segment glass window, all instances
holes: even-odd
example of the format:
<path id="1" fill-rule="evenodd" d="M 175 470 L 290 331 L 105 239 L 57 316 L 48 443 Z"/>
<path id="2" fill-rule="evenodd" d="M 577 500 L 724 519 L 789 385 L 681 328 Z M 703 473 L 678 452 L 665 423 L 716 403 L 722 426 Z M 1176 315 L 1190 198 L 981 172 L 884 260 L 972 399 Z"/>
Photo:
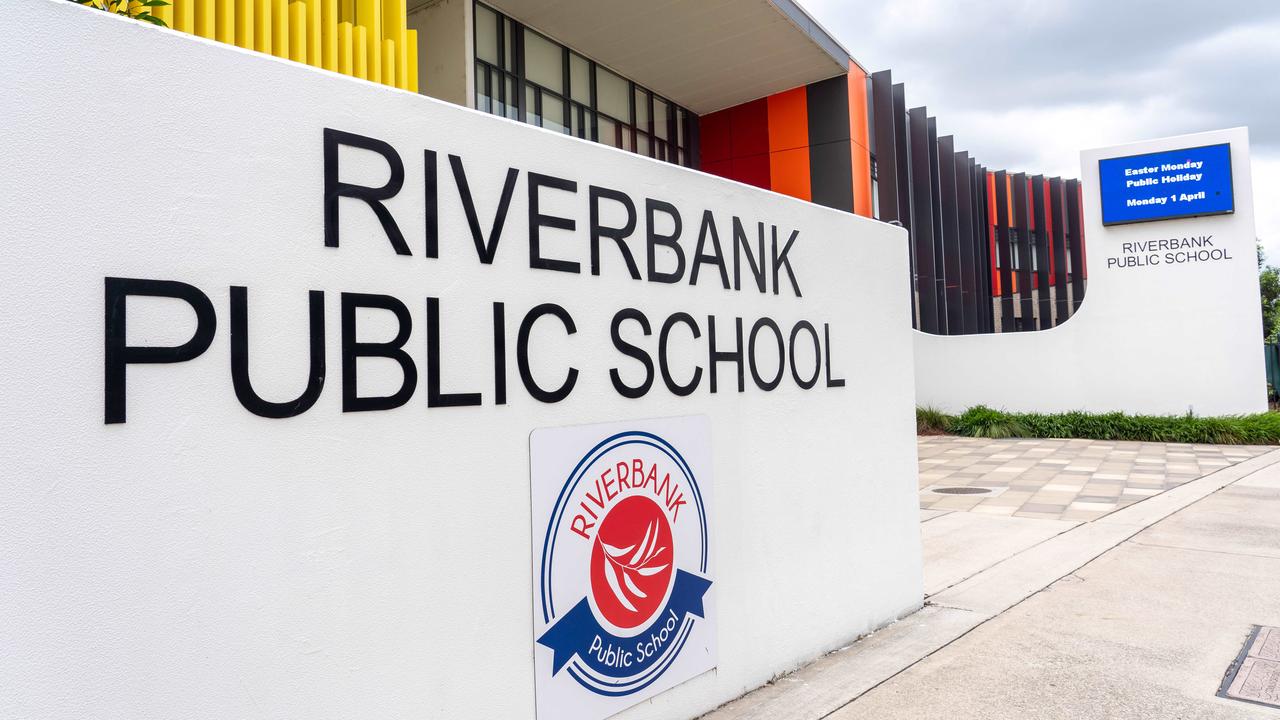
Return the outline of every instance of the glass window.
<path id="1" fill-rule="evenodd" d="M 634 123 L 638 130 L 643 131 L 648 131 L 650 118 L 649 113 L 648 93 L 638 87 L 635 90 L 635 118 Z"/>
<path id="2" fill-rule="evenodd" d="M 585 105 L 590 105 L 590 62 L 576 53 L 570 53 L 571 89 L 571 99 Z"/>
<path id="3" fill-rule="evenodd" d="M 543 92 L 541 97 L 542 105 L 542 126 L 549 129 L 564 133 L 568 133 L 568 128 L 564 126 L 565 108 L 564 101 L 549 92 Z"/>
<path id="4" fill-rule="evenodd" d="M 533 31 L 525 31 L 524 39 L 525 78 L 528 80 L 558 92 L 563 92 L 563 48 Z"/>
<path id="5" fill-rule="evenodd" d="M 525 91 L 526 122 L 530 124 L 541 126 L 541 115 L 538 111 L 536 101 L 536 89 L 532 86 L 526 84 Z"/>
<path id="6" fill-rule="evenodd" d="M 668 103 L 656 97 L 653 100 L 654 126 L 654 134 L 657 138 L 665 140 L 668 139 Z"/>
<path id="7" fill-rule="evenodd" d="M 597 109 L 617 119 L 624 121 L 630 121 L 629 83 L 621 77 L 602 67 L 596 66 Z"/>
<path id="8" fill-rule="evenodd" d="M 477 4 L 475 16 L 475 50 L 477 58 L 496 65 L 499 57 L 498 48 L 498 17 L 491 9 Z"/>
<path id="9" fill-rule="evenodd" d="M 512 59 L 513 47 L 513 39 L 515 35 L 513 23 L 509 18 L 503 18 L 502 24 L 504 29 L 503 40 L 503 62 L 502 67 L 507 70 L 514 70 L 514 64 Z"/>
<path id="10" fill-rule="evenodd" d="M 475 101 L 477 109 L 671 162 L 690 163 L 696 150 L 690 136 L 696 116 L 571 50 L 483 4 L 475 2 Z"/>
<path id="11" fill-rule="evenodd" d="M 598 119 L 598 124 L 599 142 L 613 147 L 617 147 L 621 144 L 618 135 L 618 126 L 610 119 L 601 115 Z"/>

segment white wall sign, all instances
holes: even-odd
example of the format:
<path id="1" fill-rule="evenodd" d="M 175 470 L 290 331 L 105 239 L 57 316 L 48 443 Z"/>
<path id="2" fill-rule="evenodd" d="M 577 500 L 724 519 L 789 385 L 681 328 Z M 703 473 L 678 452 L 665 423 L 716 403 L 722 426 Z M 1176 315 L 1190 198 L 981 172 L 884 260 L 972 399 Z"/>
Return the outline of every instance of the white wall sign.
<path id="1" fill-rule="evenodd" d="M 626 720 L 696 716 L 921 604 L 906 244 L 903 230 L 537 128 L 55 0 L 32 0 L 0 20 L 1 220 L 7 240 L 0 268 L 0 476 L 0 715 L 62 719 L 421 718 L 529 720 L 538 708 L 535 664 L 555 652 L 536 642 L 532 524 L 546 525 L 547 510 L 530 502 L 530 434 L 533 429 L 697 414 L 714 429 L 715 442 L 675 421 L 627 424 L 663 436 L 687 458 L 693 477 L 676 479 L 686 505 L 662 505 L 677 544 L 627 564 L 653 570 L 671 550 L 672 594 L 685 575 L 711 581 L 701 612 L 684 598 L 685 647 L 645 693 L 706 666 L 705 650 L 719 649 L 717 666 L 622 712 Z M 688 558 L 693 479 L 715 506 L 707 528 L 708 565 Z M 585 595 L 556 592 L 557 620 Z M 620 574 L 624 597 L 639 610 L 634 590 Z"/>
<path id="2" fill-rule="evenodd" d="M 547 720 L 599 720 L 716 666 L 716 628 L 710 428 L 706 416 L 691 417 L 537 430 L 531 436 L 531 484 L 533 505 L 534 599 L 538 716 Z"/>
<path id="3" fill-rule="evenodd" d="M 943 336 L 915 333 L 918 404 L 955 412 L 980 404 L 1014 411 L 1051 412 L 1078 410 L 1162 414 L 1230 415 L 1267 410 L 1248 134 L 1242 127 L 1085 151 L 1081 154 L 1087 291 L 1077 312 L 1061 326 L 1042 331 L 985 335 Z M 1110 177 L 1105 196 L 1100 190 L 1100 166 Z M 1107 225 L 1103 223 L 1102 202 L 1112 205 Z M 1166 205 L 1142 204 L 1153 198 L 1166 200 Z"/>

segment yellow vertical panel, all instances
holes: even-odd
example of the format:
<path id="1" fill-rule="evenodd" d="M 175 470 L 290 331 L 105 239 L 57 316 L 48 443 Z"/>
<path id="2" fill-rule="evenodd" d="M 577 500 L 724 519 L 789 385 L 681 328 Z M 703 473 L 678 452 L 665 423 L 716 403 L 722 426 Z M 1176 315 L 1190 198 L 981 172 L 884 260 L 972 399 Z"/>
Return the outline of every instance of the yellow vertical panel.
<path id="1" fill-rule="evenodd" d="M 380 0 L 356 0 L 356 24 L 366 28 L 367 58 L 367 79 L 376 82 L 381 82 L 382 35 L 381 12 L 381 5 Z"/>
<path id="2" fill-rule="evenodd" d="M 235 44 L 240 47 L 250 49 L 255 49 L 255 0 L 235 0 Z"/>
<path id="3" fill-rule="evenodd" d="M 368 58 L 367 45 L 367 28 L 361 25 L 358 25 L 353 28 L 353 72 L 356 77 L 362 79 L 368 79 L 368 73 L 367 62 Z"/>
<path id="4" fill-rule="evenodd" d="M 353 59 L 352 36 L 352 26 L 350 22 L 340 22 L 337 27 L 337 72 L 347 75 L 354 75 Z"/>
<path id="5" fill-rule="evenodd" d="M 407 88 L 413 92 L 419 92 L 418 41 L 417 34 L 417 30 L 413 29 L 406 30 L 404 43 L 407 53 Z"/>
<path id="6" fill-rule="evenodd" d="M 216 0 L 195 0 L 195 33 L 201 37 L 210 38 L 214 38 L 216 34 L 216 22 L 215 18 Z"/>
<path id="7" fill-rule="evenodd" d="M 173 0 L 174 4 L 174 28 L 180 31 L 188 33 L 194 33 L 195 29 L 195 15 L 194 0 Z"/>
<path id="8" fill-rule="evenodd" d="M 322 26 L 320 9 L 320 0 L 305 0 L 306 10 L 306 48 L 307 62 L 312 65 L 321 66 L 321 30 Z"/>
<path id="9" fill-rule="evenodd" d="M 287 0 L 272 0 L 273 27 L 272 40 L 272 54 L 278 57 L 287 58 L 289 54 L 289 17 Z"/>
<path id="10" fill-rule="evenodd" d="M 271 54 L 273 51 L 273 0 L 254 0 L 255 8 L 254 21 L 254 48 L 259 52 Z"/>
<path id="11" fill-rule="evenodd" d="M 322 28 L 321 37 L 321 66 L 327 70 L 334 71 L 338 69 L 339 38 L 338 33 L 337 0 L 323 0 L 321 11 Z"/>
<path id="12" fill-rule="evenodd" d="M 356 23 L 355 4 L 355 0 L 338 0 L 338 14 L 339 22 L 349 22 L 353 24 L 353 28 Z"/>
<path id="13" fill-rule="evenodd" d="M 173 16 L 173 4 L 149 8 L 152 15 L 163 22 L 169 27 L 174 27 Z M 167 0 L 171 3 L 174 0 Z"/>
<path id="14" fill-rule="evenodd" d="M 384 39 L 382 42 L 382 82 L 387 85 L 392 86 L 396 86 L 396 65 L 395 60 L 396 52 L 395 43 L 390 39 Z"/>
<path id="15" fill-rule="evenodd" d="M 301 0 L 289 3 L 289 58 L 300 63 L 307 63 L 307 10 L 306 3 Z"/>
<path id="16" fill-rule="evenodd" d="M 216 8 L 216 39 L 222 43 L 235 44 L 235 0 L 218 0 Z"/>
<path id="17" fill-rule="evenodd" d="M 381 7 L 382 37 L 386 39 L 392 39 L 399 46 L 403 31 L 407 29 L 407 0 L 379 0 Z M 399 73 L 400 68 L 397 64 L 395 68 L 398 77 L 402 77 Z"/>
<path id="18" fill-rule="evenodd" d="M 396 52 L 395 55 L 395 70 L 398 86 L 404 89 L 408 89 L 408 49 L 406 40 L 407 34 L 406 29 L 400 29 L 394 39 Z"/>

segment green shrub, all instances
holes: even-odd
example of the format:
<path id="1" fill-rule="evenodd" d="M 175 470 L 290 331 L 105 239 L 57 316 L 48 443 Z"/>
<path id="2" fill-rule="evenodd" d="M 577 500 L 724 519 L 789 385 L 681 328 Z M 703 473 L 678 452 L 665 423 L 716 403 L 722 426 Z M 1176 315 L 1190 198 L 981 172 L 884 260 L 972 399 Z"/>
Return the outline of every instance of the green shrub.
<path id="1" fill-rule="evenodd" d="M 917 408 L 917 430 L 919 434 L 951 433 L 964 436 L 990 438 L 1042 438 L 1114 440 L 1215 444 L 1280 444 L 1280 413 L 1269 412 L 1250 415 L 1215 417 L 1199 417 L 1189 413 L 1181 416 L 1151 416 L 1120 413 L 1089 413 L 1077 411 L 1051 414 L 1031 413 L 1010 413 L 978 405 L 955 418 L 930 408 Z"/>
<path id="2" fill-rule="evenodd" d="M 993 438 L 1028 437 L 1028 430 L 1018 417 L 980 405 L 969 409 L 955 420 L 951 429 L 957 434 L 974 437 Z"/>
<path id="3" fill-rule="evenodd" d="M 916 407 L 917 435 L 927 435 L 946 434 L 951 432 L 951 426 L 956 418 L 932 407 Z"/>

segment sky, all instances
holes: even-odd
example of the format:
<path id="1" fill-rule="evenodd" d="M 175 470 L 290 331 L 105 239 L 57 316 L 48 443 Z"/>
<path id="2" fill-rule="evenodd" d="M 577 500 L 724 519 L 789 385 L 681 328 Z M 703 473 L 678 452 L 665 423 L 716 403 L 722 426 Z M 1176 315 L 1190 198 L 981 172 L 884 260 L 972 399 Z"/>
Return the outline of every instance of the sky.
<path id="1" fill-rule="evenodd" d="M 1153 138 L 1245 125 L 1250 133 L 1257 233 L 1272 264 L 1280 265 L 1280 0 L 1079 0 L 1048 2 L 1041 0 L 802 0 L 804 6 L 870 72 L 890 68 L 894 81 L 905 83 L 908 108 L 924 105 L 938 118 L 939 135 L 954 134 L 957 150 L 967 150 L 988 168 L 1079 178 L 1079 150 Z"/>

